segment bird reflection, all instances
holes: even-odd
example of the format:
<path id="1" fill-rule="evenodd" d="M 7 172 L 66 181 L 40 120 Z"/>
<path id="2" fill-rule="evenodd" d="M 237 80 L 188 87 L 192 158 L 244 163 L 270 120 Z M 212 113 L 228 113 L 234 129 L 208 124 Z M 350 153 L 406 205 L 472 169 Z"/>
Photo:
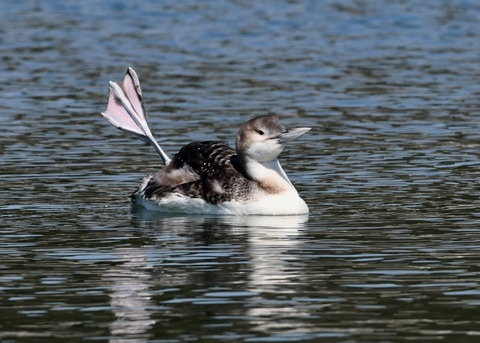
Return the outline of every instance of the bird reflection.
<path id="1" fill-rule="evenodd" d="M 110 332 L 113 337 L 109 342 L 116 343 L 124 342 L 125 337 L 129 337 L 128 342 L 144 342 L 145 336 L 150 327 L 156 322 L 150 318 L 150 314 L 147 309 L 152 307 L 152 298 L 150 287 L 147 256 L 143 248 L 119 248 L 115 250 L 118 261 L 123 262 L 108 270 L 103 276 L 112 284 L 110 296 L 110 304 L 116 319 L 110 325 Z"/>
<path id="2" fill-rule="evenodd" d="M 134 247 L 124 247 L 116 249 L 116 255 L 119 263 L 112 266 L 104 276 L 111 285 L 110 301 L 115 320 L 109 325 L 112 337 L 111 342 L 119 343 L 128 336 L 129 342 L 143 341 L 148 338 L 159 318 L 173 312 L 172 307 L 180 306 L 175 301 L 184 300 L 183 304 L 211 301 L 212 290 L 225 289 L 237 292 L 251 292 L 256 295 L 291 283 L 292 272 L 287 269 L 292 258 L 288 251 L 297 250 L 298 238 L 309 216 L 286 216 L 282 217 L 260 216 L 237 217 L 233 216 L 167 216 L 145 211 L 132 210 L 132 225 L 140 229 L 142 238 L 145 243 Z M 258 306 L 241 306 L 234 309 L 228 306 L 209 307 L 210 315 L 245 315 L 252 316 L 252 325 L 261 325 L 253 319 L 269 311 Z M 174 296 L 160 295 L 163 289 L 175 289 Z M 227 293 L 223 299 L 221 295 L 214 300 L 221 303 L 230 301 Z M 247 296 L 243 301 L 251 301 Z M 197 306 L 190 310 L 199 310 Z M 184 315 L 192 315 L 189 311 Z"/>

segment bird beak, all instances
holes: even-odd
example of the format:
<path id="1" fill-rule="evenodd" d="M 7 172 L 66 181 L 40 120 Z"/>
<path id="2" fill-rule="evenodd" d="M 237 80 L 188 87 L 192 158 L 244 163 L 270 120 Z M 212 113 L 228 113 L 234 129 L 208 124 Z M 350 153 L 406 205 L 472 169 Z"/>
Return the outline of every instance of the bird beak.
<path id="1" fill-rule="evenodd" d="M 291 128 L 293 129 L 288 129 L 283 133 L 278 136 L 282 143 L 287 143 L 297 138 L 298 138 L 307 132 L 311 130 L 311 128 Z"/>

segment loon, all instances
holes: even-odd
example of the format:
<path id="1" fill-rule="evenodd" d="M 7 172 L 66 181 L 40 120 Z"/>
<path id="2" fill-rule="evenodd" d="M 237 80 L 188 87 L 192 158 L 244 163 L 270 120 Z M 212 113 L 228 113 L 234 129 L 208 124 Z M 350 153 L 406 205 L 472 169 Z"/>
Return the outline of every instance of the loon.
<path id="1" fill-rule="evenodd" d="M 248 121 L 241 126 L 236 137 L 236 150 L 218 141 L 194 142 L 186 145 L 170 159 L 154 138 L 147 123 L 139 79 L 133 68 L 129 68 L 122 82 L 110 82 L 108 106 L 101 115 L 118 129 L 134 134 L 142 140 L 150 143 L 155 148 L 165 165 L 163 169 L 153 174 L 146 176 L 131 197 L 133 204 L 139 204 L 149 210 L 178 213 L 214 214 L 229 215 L 297 215 L 308 214 L 308 207 L 288 178 L 277 158 L 284 148 L 285 144 L 305 134 L 311 128 L 296 128 L 286 129 L 275 115 L 270 114 L 257 117 Z"/>

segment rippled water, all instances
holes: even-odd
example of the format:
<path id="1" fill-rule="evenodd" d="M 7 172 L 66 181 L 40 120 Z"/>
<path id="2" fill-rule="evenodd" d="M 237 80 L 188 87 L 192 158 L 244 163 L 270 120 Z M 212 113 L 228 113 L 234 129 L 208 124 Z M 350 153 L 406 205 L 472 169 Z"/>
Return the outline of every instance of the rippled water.
<path id="1" fill-rule="evenodd" d="M 433 341 L 478 342 L 480 333 L 480 183 L 480 4 L 474 0 L 436 1 L 188 1 L 15 1 L 0 2 L 0 117 L 2 121 L 0 179 L 0 341 L 5 342 L 57 342 L 84 341 L 137 342 L 280 342 L 284 341 L 373 342 Z M 220 139 L 231 144 L 239 124 L 256 115 L 275 112 L 287 126 L 311 126 L 314 130 L 290 146 L 283 154 L 282 164 L 312 211 L 309 217 L 262 217 L 162 216 L 130 209 L 128 196 L 143 176 L 161 166 L 152 148 L 114 129 L 98 115 L 106 106 L 109 79 L 120 80 L 128 66 L 134 66 L 141 79 L 151 128 L 169 154 L 191 140 Z"/>

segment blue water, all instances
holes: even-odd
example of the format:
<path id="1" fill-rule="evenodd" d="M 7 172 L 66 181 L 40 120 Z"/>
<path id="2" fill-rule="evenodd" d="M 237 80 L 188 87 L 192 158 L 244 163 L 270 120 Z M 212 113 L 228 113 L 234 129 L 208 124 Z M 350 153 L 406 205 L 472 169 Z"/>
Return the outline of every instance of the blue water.
<path id="1" fill-rule="evenodd" d="M 480 4 L 476 1 L 219 1 L 34 1 L 0 2 L 0 117 L 3 123 L 0 138 L 0 342 L 309 342 L 477 342 L 479 334 L 480 232 L 479 170 L 480 164 Z M 131 209 L 128 197 L 143 177 L 162 165 L 151 147 L 115 129 L 99 115 L 106 108 L 109 80 L 120 81 L 129 65 L 134 67 L 140 77 L 151 129 L 169 155 L 191 140 L 219 139 L 233 146 L 237 127 L 254 116 L 274 112 L 286 126 L 313 127 L 312 131 L 288 147 L 282 155 L 282 165 L 312 211 L 308 217 L 254 217 L 165 216 Z"/>

